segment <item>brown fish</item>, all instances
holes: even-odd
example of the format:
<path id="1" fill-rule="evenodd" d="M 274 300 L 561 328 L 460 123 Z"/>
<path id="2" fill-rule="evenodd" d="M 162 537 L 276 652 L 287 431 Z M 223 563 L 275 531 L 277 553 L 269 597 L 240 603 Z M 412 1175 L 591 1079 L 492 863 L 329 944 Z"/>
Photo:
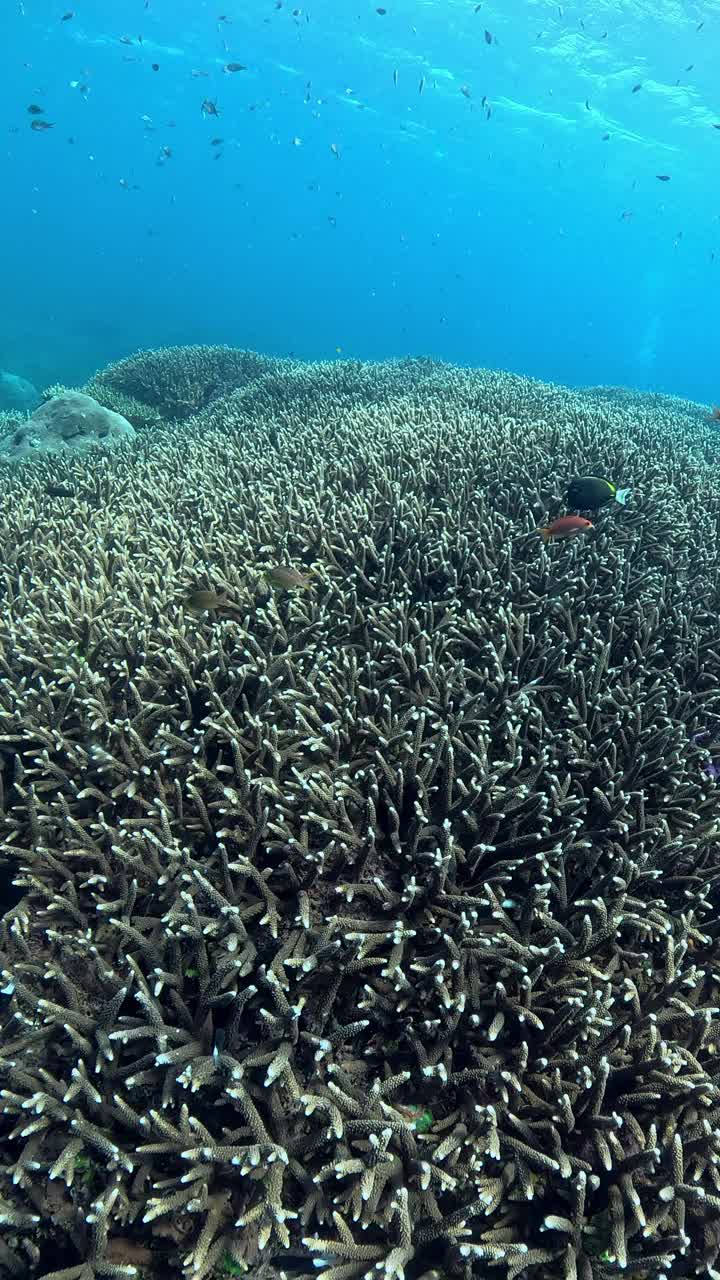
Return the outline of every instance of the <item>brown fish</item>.
<path id="1" fill-rule="evenodd" d="M 265 572 L 266 580 L 274 587 L 281 589 L 290 589 L 297 588 L 306 590 L 313 589 L 313 585 L 308 576 L 293 567 L 280 565 L 276 565 Z"/>
<path id="2" fill-rule="evenodd" d="M 542 537 L 545 544 L 554 539 L 565 539 L 580 535 L 593 528 L 592 522 L 578 515 L 567 515 L 554 520 L 548 525 L 536 530 Z"/>
<path id="3" fill-rule="evenodd" d="M 239 617 L 243 616 L 241 607 L 229 599 L 226 593 L 202 588 L 195 588 L 188 592 L 183 601 L 185 605 L 192 613 L 199 614 L 208 610 L 227 613 Z"/>

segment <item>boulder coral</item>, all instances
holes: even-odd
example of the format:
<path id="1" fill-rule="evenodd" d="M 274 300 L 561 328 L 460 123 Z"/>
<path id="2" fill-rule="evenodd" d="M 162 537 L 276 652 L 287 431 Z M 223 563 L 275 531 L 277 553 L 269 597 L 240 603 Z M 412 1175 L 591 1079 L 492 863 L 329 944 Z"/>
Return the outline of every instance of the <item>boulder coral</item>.
<path id="1" fill-rule="evenodd" d="M 0 439 L 0 457 L 6 461 L 16 461 L 41 455 L 74 452 L 84 452 L 90 448 L 107 447 L 134 437 L 135 431 L 131 424 L 119 414 L 104 407 L 88 395 L 79 392 L 67 391 L 46 401 L 27 419 Z"/>
<path id="2" fill-rule="evenodd" d="M 0 412 L 12 411 L 29 412 L 36 408 L 40 402 L 40 397 L 36 388 L 32 383 L 18 375 L 4 371 L 0 371 Z"/>
<path id="3" fill-rule="evenodd" d="M 720 882 L 718 793 L 706 767 L 720 748 L 718 500 L 714 431 L 661 401 L 632 405 L 508 375 L 416 360 L 379 365 L 286 363 L 215 399 L 195 417 L 83 462 L 108 502 L 47 504 L 42 465 L 8 473 L 0 525 L 5 558 L 0 616 L 0 1275 L 41 1280 L 128 1276 L 206 1280 L 222 1276 L 493 1280 L 671 1280 L 720 1272 Z M 532 530 L 560 512 L 566 480 L 598 463 L 635 493 L 631 505 L 601 510 L 587 539 L 544 547 Z M 239 607 L 232 617 L 184 609 L 189 587 L 223 590 Z M 312 574 L 313 591 L 270 589 L 267 573 L 278 562 Z M 58 477 L 74 477 L 80 461 L 58 457 Z"/>

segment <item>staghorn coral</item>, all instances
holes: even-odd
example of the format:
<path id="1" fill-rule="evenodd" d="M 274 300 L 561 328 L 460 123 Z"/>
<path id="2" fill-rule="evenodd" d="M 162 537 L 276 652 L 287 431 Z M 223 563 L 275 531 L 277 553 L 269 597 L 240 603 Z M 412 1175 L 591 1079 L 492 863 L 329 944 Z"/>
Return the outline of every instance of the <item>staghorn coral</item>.
<path id="1" fill-rule="evenodd" d="M 160 425 L 185 420 L 205 409 L 217 398 L 227 396 L 237 389 L 246 387 L 272 370 L 290 367 L 292 363 L 225 346 L 203 346 L 199 345 L 140 351 L 113 364 L 93 376 L 80 390 L 96 399 L 105 407 L 122 415 L 137 429 L 156 429 Z M 44 399 L 66 394 L 70 389 L 57 383 L 43 391 Z"/>
<path id="2" fill-rule="evenodd" d="M 677 418 L 673 404 L 633 410 L 529 380 L 415 360 L 382 364 L 287 365 L 214 402 L 197 417 L 86 466 L 109 501 L 46 508 L 44 471 L 28 465 L 6 477 L 4 605 L 0 620 L 0 888 L 8 897 L 0 934 L 4 1008 L 0 1049 L 0 1276 L 45 1276 L 280 1274 L 293 1264 L 336 1280 L 365 1276 L 591 1280 L 719 1274 L 718 801 L 696 733 L 720 725 L 716 625 L 719 597 L 713 431 Z M 600 457 L 637 492 L 632 508 L 602 512 L 586 542 L 543 549 L 531 530 L 558 509 L 567 476 Z M 241 619 L 188 616 L 179 603 L 190 582 L 226 589 L 246 611 Z M 261 571 L 276 560 L 313 571 L 314 592 L 270 592 Z"/>
<path id="3" fill-rule="evenodd" d="M 126 407 L 135 417 L 150 409 L 168 421 L 184 420 L 203 409 L 213 400 L 249 383 L 281 362 L 252 352 L 224 346 L 201 346 L 197 345 L 139 352 L 112 365 L 94 376 L 84 389 L 109 407 L 125 414 Z"/>
<path id="4" fill-rule="evenodd" d="M 28 419 L 28 414 L 19 410 L 10 410 L 8 411 L 0 411 L 0 440 L 4 439 L 9 435 L 15 432 L 18 428 L 26 423 Z"/>

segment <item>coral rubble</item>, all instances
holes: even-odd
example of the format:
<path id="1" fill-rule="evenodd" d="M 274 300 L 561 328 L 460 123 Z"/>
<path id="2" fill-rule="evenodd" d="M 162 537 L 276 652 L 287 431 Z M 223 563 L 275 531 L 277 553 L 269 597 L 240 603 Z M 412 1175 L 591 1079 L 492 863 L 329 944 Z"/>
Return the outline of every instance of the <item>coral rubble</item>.
<path id="1" fill-rule="evenodd" d="M 634 407 L 504 374 L 412 361 L 316 365 L 256 360 L 256 374 L 210 398 L 189 396 L 182 355 L 132 357 L 145 377 L 108 378 L 177 421 L 192 398 L 199 415 L 141 436 L 117 455 L 48 459 L 5 471 L 3 605 L 0 617 L 0 1001 L 0 1276 L 28 1278 L 283 1276 L 305 1271 L 331 1279 L 453 1277 L 464 1280 L 646 1280 L 720 1274 L 720 1030 L 718 806 L 714 781 L 703 771 L 720 727 L 716 438 L 659 401 Z M 600 511 L 587 538 L 544 548 L 532 530 L 560 513 L 567 478 L 600 464 L 616 482 L 634 486 L 633 504 Z M 191 614 L 182 607 L 191 586 L 228 592 L 239 615 Z M 313 591 L 272 590 L 266 572 L 275 562 L 312 572 Z M 77 497 L 48 500 L 49 472 Z"/>

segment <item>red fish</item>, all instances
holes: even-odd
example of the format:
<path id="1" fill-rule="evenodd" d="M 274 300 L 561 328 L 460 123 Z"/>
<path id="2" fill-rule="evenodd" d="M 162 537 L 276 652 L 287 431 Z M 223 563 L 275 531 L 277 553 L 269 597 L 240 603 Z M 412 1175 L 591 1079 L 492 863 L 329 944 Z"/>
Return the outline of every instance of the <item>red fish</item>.
<path id="1" fill-rule="evenodd" d="M 547 526 L 539 528 L 536 532 L 540 533 L 545 543 L 553 539 L 564 539 L 582 534 L 593 528 L 592 523 L 586 518 L 576 515 L 568 515 L 556 519 Z"/>

